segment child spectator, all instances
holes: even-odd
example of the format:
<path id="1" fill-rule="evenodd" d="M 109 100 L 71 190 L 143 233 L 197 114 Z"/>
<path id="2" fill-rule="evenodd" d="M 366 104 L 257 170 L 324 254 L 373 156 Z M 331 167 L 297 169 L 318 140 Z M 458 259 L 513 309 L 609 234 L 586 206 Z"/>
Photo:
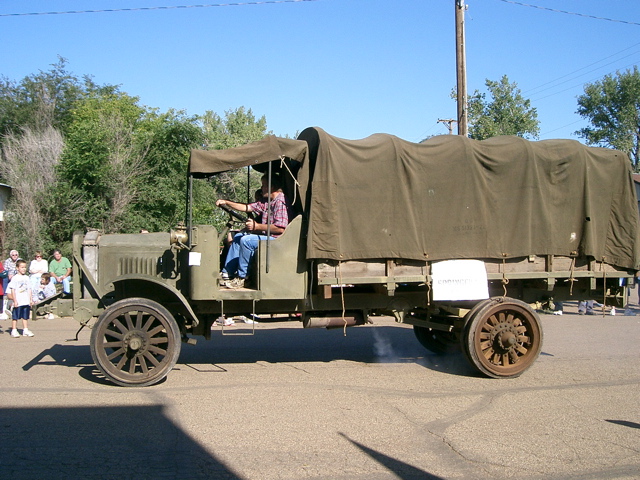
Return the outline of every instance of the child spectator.
<path id="1" fill-rule="evenodd" d="M 28 329 L 28 322 L 30 315 L 32 299 L 29 277 L 26 275 L 27 267 L 26 261 L 19 259 L 16 263 L 17 274 L 14 275 L 8 285 L 8 290 L 7 295 L 9 299 L 13 301 L 12 329 L 11 336 L 15 338 L 20 336 L 17 329 L 17 321 L 21 318 L 23 326 L 23 331 L 22 335 L 26 337 L 31 337 L 35 335 Z"/>
<path id="2" fill-rule="evenodd" d="M 40 278 L 39 284 L 32 288 L 32 301 L 34 305 L 46 299 L 56 295 L 56 288 L 54 284 L 51 280 L 51 275 L 48 273 L 43 273 Z M 54 319 L 53 313 L 49 313 L 46 317 L 48 319 Z"/>
<path id="3" fill-rule="evenodd" d="M 43 273 L 40 278 L 39 284 L 32 289 L 32 299 L 34 304 L 42 301 L 55 295 L 56 291 L 55 285 L 51 281 L 51 275 L 48 273 Z"/>

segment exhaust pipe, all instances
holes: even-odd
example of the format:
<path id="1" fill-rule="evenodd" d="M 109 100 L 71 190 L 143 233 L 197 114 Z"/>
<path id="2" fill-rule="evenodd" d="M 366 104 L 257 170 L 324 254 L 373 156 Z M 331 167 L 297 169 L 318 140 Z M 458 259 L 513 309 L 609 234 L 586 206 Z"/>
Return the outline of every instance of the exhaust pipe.
<path id="1" fill-rule="evenodd" d="M 361 312 L 346 312 L 344 317 L 336 312 L 332 312 L 322 316 L 303 316 L 303 328 L 325 328 L 329 329 L 334 328 L 341 328 L 353 326 L 362 325 L 366 323 L 363 313 Z"/>

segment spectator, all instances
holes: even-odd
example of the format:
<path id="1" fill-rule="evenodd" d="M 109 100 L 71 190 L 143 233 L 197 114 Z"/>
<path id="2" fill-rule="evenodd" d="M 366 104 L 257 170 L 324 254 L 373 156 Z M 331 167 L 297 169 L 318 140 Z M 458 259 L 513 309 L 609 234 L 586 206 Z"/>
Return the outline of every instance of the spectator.
<path id="1" fill-rule="evenodd" d="M 595 313 L 593 309 L 594 307 L 594 301 L 592 300 L 581 300 L 580 302 L 579 300 L 578 310 L 578 314 L 581 315 L 595 315 Z"/>
<path id="2" fill-rule="evenodd" d="M 17 329 L 17 321 L 22 319 L 23 329 L 22 336 L 27 337 L 33 337 L 34 335 L 28 328 L 28 321 L 30 317 L 32 300 L 29 276 L 26 275 L 27 269 L 26 261 L 21 259 L 16 262 L 17 273 L 12 278 L 8 285 L 8 290 L 7 295 L 13 302 L 12 327 L 11 336 L 15 338 L 19 337 L 20 335 Z"/>
<path id="3" fill-rule="evenodd" d="M 17 268 L 16 263 L 20 259 L 19 254 L 17 250 L 10 250 L 10 256 L 5 260 L 3 264 L 4 268 L 8 273 L 8 277 L 9 281 L 17 272 Z"/>
<path id="4" fill-rule="evenodd" d="M 40 279 L 41 275 L 48 272 L 48 264 L 47 260 L 43 259 L 42 252 L 40 251 L 36 251 L 34 256 L 34 260 L 32 260 L 29 267 L 29 271 L 32 288 L 36 288 L 40 283 Z"/>
<path id="5" fill-rule="evenodd" d="M 54 284 L 62 283 L 63 287 L 63 292 L 68 295 L 72 292 L 70 291 L 71 273 L 72 270 L 70 261 L 65 257 L 63 257 L 60 250 L 56 249 L 53 253 L 54 259 L 49 264 L 49 272 L 51 275 L 51 279 Z"/>
<path id="6" fill-rule="evenodd" d="M 17 272 L 16 267 L 16 263 L 19 259 L 19 254 L 17 250 L 11 250 L 10 255 L 3 263 L 4 270 L 7 272 L 7 276 L 3 278 L 3 291 L 6 292 L 7 290 L 8 284 L 11 279 Z M 5 297 L 3 297 L 3 301 L 2 310 L 3 313 L 7 310 L 8 306 L 8 299 Z"/>
<path id="7" fill-rule="evenodd" d="M 40 278 L 39 284 L 32 288 L 32 295 L 33 303 L 37 303 L 42 301 L 55 295 L 56 293 L 55 285 L 51 281 L 51 275 L 48 273 L 43 273 Z"/>
<path id="8" fill-rule="evenodd" d="M 8 315 L 6 313 L 4 309 L 4 293 L 3 282 L 0 282 L 0 296 L 3 300 L 1 305 L 3 308 L 1 312 L 0 313 L 0 320 L 6 320 L 8 319 Z M 0 279 L 4 280 L 5 279 L 7 278 L 7 272 L 4 268 L 3 264 L 1 262 L 0 265 Z"/>

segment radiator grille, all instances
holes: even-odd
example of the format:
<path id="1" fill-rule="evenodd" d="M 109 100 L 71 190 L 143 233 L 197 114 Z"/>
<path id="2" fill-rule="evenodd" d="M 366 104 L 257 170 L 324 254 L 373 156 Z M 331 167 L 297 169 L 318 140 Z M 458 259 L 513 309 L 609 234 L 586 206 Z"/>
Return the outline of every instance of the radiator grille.
<path id="1" fill-rule="evenodd" d="M 118 264 L 118 270 L 117 275 L 136 274 L 143 274 L 153 276 L 157 275 L 157 257 L 150 257 L 132 256 L 130 257 L 120 257 Z"/>

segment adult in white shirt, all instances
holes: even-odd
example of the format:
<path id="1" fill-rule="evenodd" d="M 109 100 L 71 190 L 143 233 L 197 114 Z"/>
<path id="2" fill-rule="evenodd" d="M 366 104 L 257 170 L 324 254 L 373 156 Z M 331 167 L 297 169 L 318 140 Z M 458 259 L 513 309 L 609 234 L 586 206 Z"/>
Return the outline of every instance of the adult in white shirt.
<path id="1" fill-rule="evenodd" d="M 36 251 L 33 259 L 30 264 L 29 268 L 30 280 L 32 287 L 37 287 L 40 283 L 40 279 L 42 274 L 48 272 L 48 264 L 47 260 L 43 259 L 42 252 L 40 251 Z"/>

